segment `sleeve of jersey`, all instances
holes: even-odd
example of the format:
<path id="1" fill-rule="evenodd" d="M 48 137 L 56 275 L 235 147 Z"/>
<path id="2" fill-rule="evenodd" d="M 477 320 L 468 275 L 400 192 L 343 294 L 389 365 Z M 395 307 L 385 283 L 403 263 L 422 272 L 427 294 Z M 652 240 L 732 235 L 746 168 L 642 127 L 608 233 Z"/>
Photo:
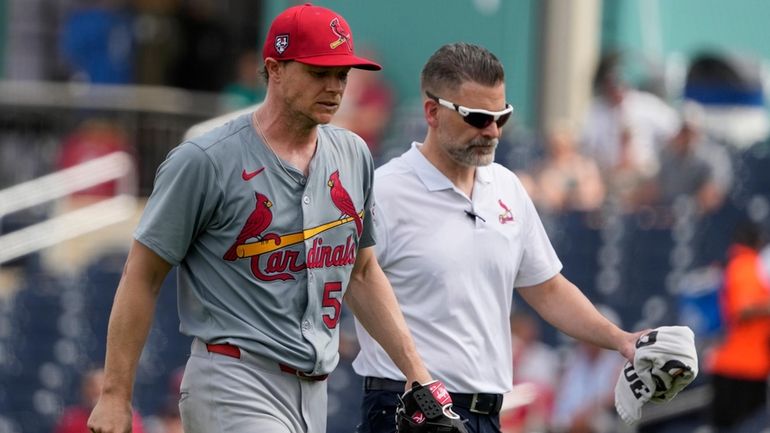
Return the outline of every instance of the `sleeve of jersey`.
<path id="1" fill-rule="evenodd" d="M 555 276 L 562 269 L 562 265 L 549 239 L 533 203 L 522 187 L 518 184 L 525 199 L 524 232 L 525 234 L 523 240 L 524 249 L 518 274 L 514 283 L 515 287 L 525 287 L 540 284 Z"/>
<path id="2" fill-rule="evenodd" d="M 373 214 L 375 205 L 374 188 L 374 164 L 370 153 L 364 142 L 360 139 L 363 151 L 363 184 L 365 201 L 364 204 L 364 210 L 363 229 L 361 237 L 359 241 L 359 249 L 373 246 L 376 242 L 375 234 L 373 224 Z"/>
<path id="3" fill-rule="evenodd" d="M 186 142 L 171 151 L 156 173 L 154 188 L 134 235 L 135 239 L 151 249 L 169 263 L 175 266 L 182 261 L 190 245 L 199 233 L 205 229 L 221 197 L 221 191 L 214 165 L 204 151 L 192 142 Z"/>

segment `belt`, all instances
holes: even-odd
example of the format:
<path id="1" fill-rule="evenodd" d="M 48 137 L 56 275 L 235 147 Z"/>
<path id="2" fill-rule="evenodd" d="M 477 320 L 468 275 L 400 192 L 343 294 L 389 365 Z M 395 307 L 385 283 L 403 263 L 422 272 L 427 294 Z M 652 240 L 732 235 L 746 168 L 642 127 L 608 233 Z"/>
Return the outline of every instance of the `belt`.
<path id="1" fill-rule="evenodd" d="M 241 352 L 239 347 L 225 343 L 223 344 L 206 344 L 206 348 L 210 353 L 214 353 L 239 359 L 241 358 Z M 314 381 L 324 381 L 329 375 L 309 375 L 290 366 L 281 363 L 277 363 L 280 371 L 294 375 L 302 379 Z"/>
<path id="2" fill-rule="evenodd" d="M 483 415 L 495 415 L 499 414 L 503 400 L 502 394 L 475 393 L 475 394 L 449 392 L 453 402 L 453 406 L 466 409 L 473 413 Z M 372 377 L 365 377 L 364 382 L 364 387 L 365 391 L 385 391 L 403 393 L 405 389 L 405 382 L 388 379 Z"/>

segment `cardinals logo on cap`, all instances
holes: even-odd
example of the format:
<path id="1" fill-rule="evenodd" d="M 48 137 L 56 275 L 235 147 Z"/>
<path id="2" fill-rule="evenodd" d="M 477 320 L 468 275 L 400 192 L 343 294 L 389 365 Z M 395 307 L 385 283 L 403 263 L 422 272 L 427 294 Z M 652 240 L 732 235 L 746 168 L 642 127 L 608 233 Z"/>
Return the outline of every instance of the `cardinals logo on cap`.
<path id="1" fill-rule="evenodd" d="M 276 50 L 279 54 L 283 54 L 289 46 L 289 34 L 284 34 L 280 35 L 276 35 L 274 45 Z"/>
<path id="2" fill-rule="evenodd" d="M 353 49 L 350 42 L 351 38 L 349 31 L 343 27 L 343 26 L 340 22 L 339 18 L 335 17 L 330 23 L 330 26 L 333 32 L 338 38 L 334 41 L 330 43 L 330 48 L 335 49 L 343 43 L 347 43 L 349 51 L 352 51 Z"/>

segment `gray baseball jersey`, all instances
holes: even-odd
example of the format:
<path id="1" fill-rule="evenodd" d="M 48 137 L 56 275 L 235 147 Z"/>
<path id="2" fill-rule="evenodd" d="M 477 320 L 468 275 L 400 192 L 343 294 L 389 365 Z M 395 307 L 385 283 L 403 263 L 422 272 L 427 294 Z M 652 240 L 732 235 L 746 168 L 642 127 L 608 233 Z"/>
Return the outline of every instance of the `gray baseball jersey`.
<path id="1" fill-rule="evenodd" d="M 182 332 L 210 343 L 229 343 L 314 375 L 330 373 L 338 362 L 338 324 L 342 299 L 358 250 L 374 244 L 371 226 L 373 163 L 365 143 L 352 132 L 332 126 L 319 126 L 316 152 L 310 164 L 309 177 L 280 161 L 255 133 L 251 115 L 244 115 L 200 137 L 184 142 L 172 151 L 158 169 L 154 188 L 134 237 L 178 269 L 179 312 Z"/>

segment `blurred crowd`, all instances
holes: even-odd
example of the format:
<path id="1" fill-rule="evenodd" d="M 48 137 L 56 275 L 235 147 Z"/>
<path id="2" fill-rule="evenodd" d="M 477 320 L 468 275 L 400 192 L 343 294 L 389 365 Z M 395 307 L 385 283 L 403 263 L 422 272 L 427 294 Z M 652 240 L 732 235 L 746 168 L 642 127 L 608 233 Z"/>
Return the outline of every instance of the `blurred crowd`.
<path id="1" fill-rule="evenodd" d="M 262 9 L 260 2 L 218 2 L 209 0 L 72 0 L 49 2 L 42 0 L 25 1 L 11 0 L 9 10 L 10 24 L 5 77 L 17 80 L 65 81 L 95 84 L 168 86 L 193 91 L 222 93 L 222 111 L 239 108 L 260 101 L 264 91 L 253 66 L 259 57 L 255 47 L 259 32 L 259 19 Z"/>
<path id="2" fill-rule="evenodd" d="M 682 101 L 676 108 L 658 95 L 637 89 L 624 80 L 622 57 L 619 53 L 610 53 L 600 61 L 594 81 L 594 96 L 582 125 L 557 124 L 548 128 L 543 137 L 542 155 L 534 164 L 519 171 L 539 209 L 546 213 L 569 211 L 596 211 L 610 201 L 624 212 L 636 212 L 645 207 L 671 207 L 677 199 L 684 197 L 694 200 L 698 213 L 706 214 L 716 211 L 722 206 L 732 186 L 733 174 L 731 153 L 736 150 L 727 143 L 719 143 L 706 132 L 704 103 L 693 100 Z"/>

